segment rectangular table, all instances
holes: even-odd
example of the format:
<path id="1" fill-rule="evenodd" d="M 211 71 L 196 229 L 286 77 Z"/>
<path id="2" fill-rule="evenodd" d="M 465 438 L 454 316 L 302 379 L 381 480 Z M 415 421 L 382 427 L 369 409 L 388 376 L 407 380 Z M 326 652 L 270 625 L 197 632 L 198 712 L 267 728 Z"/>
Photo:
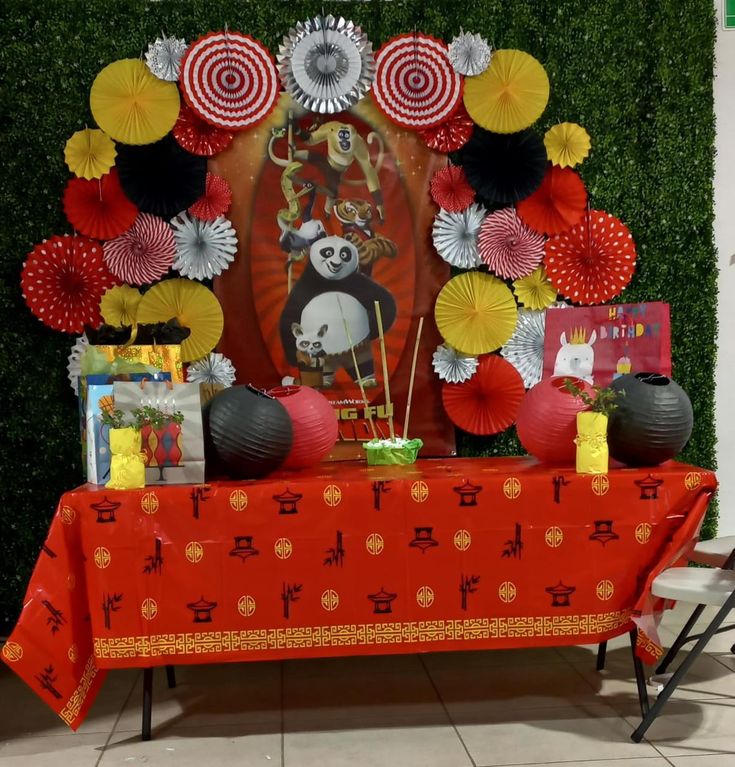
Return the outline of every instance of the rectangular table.
<path id="1" fill-rule="evenodd" d="M 673 462 L 653 469 L 616 469 L 603 476 L 579 476 L 572 470 L 543 466 L 528 458 L 422 460 L 409 467 L 368 467 L 363 464 L 323 464 L 308 472 L 274 474 L 265 480 L 151 487 L 126 492 L 86 485 L 63 495 L 27 591 L 23 612 L 2 654 L 5 661 L 74 729 L 83 721 L 108 669 L 191 663 L 598 643 L 631 630 L 635 614 L 653 612 L 647 585 L 657 572 L 676 561 L 695 538 L 717 481 L 711 472 Z M 657 654 L 656 644 L 641 634 L 640 655 Z"/>

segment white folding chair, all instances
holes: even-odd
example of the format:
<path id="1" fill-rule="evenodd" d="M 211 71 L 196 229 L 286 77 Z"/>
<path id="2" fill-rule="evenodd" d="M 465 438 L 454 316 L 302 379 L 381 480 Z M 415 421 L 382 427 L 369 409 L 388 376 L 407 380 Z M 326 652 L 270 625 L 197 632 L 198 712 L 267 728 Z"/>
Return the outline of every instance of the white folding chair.
<path id="1" fill-rule="evenodd" d="M 641 723 L 631 736 L 633 742 L 640 742 L 646 732 L 691 666 L 704 649 L 710 639 L 718 630 L 729 613 L 735 606 L 735 571 L 728 569 L 713 569 L 677 567 L 665 570 L 653 580 L 651 590 L 653 595 L 661 598 L 686 602 L 702 606 L 718 606 L 720 609 L 705 630 L 698 637 L 694 646 L 664 686 L 654 703 L 643 716 Z M 647 707 L 647 698 L 641 665 L 636 665 L 636 678 L 642 710 Z M 735 557 L 735 550 L 731 550 L 725 561 L 732 562 Z"/>
<path id="2" fill-rule="evenodd" d="M 698 542 L 689 558 L 691 562 L 710 567 L 733 570 L 735 562 L 735 536 L 725 536 Z M 699 638 L 699 634 L 689 635 L 691 631 L 705 608 L 705 604 L 698 604 L 694 610 L 669 650 L 656 668 L 656 674 L 660 675 L 665 673 L 683 645 Z M 719 629 L 717 634 L 735 629 L 735 626 L 726 626 Z M 730 650 L 735 654 L 735 644 Z"/>

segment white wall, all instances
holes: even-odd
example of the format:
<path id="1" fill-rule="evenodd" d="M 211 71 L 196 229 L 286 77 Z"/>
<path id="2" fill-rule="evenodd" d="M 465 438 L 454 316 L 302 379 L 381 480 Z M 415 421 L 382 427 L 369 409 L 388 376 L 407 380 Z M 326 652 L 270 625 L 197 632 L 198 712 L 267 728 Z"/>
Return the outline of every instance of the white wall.
<path id="1" fill-rule="evenodd" d="M 714 94 L 717 133 L 714 189 L 715 197 L 715 242 L 718 250 L 719 282 L 719 338 L 716 374 L 716 413 L 718 448 L 718 477 L 720 481 L 720 517 L 718 533 L 722 535 L 735 534 L 735 264 L 729 263 L 735 254 L 735 30 L 723 30 L 722 25 L 722 0 L 715 0 L 718 13 L 718 24 Z"/>

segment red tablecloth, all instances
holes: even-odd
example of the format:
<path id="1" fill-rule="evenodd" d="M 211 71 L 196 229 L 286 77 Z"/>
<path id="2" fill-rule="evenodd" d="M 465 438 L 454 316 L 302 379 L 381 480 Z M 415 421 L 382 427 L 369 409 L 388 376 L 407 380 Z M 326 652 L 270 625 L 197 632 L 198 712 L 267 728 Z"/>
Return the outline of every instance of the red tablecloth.
<path id="1" fill-rule="evenodd" d="M 3 650 L 3 659 L 74 729 L 81 723 L 104 677 L 104 668 L 321 656 L 595 643 L 630 630 L 635 611 L 652 612 L 646 584 L 663 567 L 677 560 L 696 536 L 717 479 L 711 472 L 675 463 L 652 469 L 615 469 L 606 476 L 591 477 L 538 465 L 529 458 L 425 460 L 408 467 L 367 467 L 363 464 L 324 464 L 311 471 L 273 476 L 261 481 L 154 487 L 125 492 L 87 485 L 63 495 L 27 592 L 22 616 Z M 639 647 L 644 656 L 658 649 L 644 637 Z"/>

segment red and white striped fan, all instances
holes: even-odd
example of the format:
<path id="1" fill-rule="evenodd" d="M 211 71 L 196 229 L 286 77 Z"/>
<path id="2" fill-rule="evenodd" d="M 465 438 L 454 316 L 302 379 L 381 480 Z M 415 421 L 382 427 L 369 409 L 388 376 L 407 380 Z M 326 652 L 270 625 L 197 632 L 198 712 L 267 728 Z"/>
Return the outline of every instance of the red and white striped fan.
<path id="1" fill-rule="evenodd" d="M 377 105 L 393 122 L 408 129 L 421 130 L 431 128 L 448 119 L 461 105 L 463 85 L 462 77 L 454 70 L 450 61 L 446 44 L 429 36 L 418 34 L 408 34 L 392 38 L 380 48 L 376 56 L 376 76 L 372 87 Z"/>
<path id="2" fill-rule="evenodd" d="M 275 106 L 279 97 L 280 83 L 274 60 L 265 46 L 249 36 L 238 32 L 224 31 L 203 36 L 189 46 L 182 60 L 180 74 L 180 85 L 185 99 L 194 112 L 209 123 L 226 130 L 237 131 L 248 129 L 265 119 Z"/>

